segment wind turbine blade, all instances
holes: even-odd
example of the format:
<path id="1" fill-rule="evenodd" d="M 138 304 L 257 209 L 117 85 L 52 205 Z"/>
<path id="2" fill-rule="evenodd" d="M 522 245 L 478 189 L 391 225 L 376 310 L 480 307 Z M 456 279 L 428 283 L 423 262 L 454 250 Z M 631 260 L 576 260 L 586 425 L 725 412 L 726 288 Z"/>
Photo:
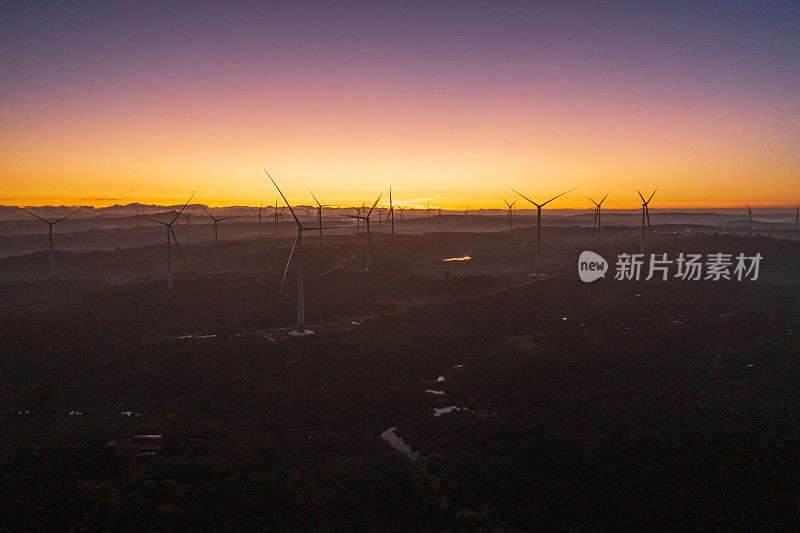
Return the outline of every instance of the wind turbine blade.
<path id="1" fill-rule="evenodd" d="M 195 194 L 193 191 L 190 197 L 184 205 L 179 211 L 173 219 L 170 224 L 177 220 L 178 218 L 184 210 L 195 195 Z"/>
<path id="2" fill-rule="evenodd" d="M 63 217 L 57 220 L 52 223 L 54 225 L 59 222 L 68 218 L 77 213 L 81 211 L 81 209 L 77 209 L 79 210 L 74 211 Z"/>
<path id="3" fill-rule="evenodd" d="M 594 212 L 594 224 L 598 223 L 597 222 L 597 218 L 599 210 L 599 207 L 598 207 L 593 210 Z"/>
<path id="4" fill-rule="evenodd" d="M 508 207 L 510 207 L 511 203 L 510 205 L 509 202 L 504 198 L 502 198 L 504 202 L 507 206 Z"/>
<path id="5" fill-rule="evenodd" d="M 640 197 L 643 203 L 647 203 L 646 202 L 641 192 L 637 189 L 636 190 Z"/>
<path id="6" fill-rule="evenodd" d="M 285 196 L 280 189 L 275 181 L 268 172 L 264 169 L 265 172 L 276 188 L 286 204 L 295 220 L 298 227 L 302 229 L 302 225 L 299 220 Z"/>
<path id="7" fill-rule="evenodd" d="M 608 196 L 609 194 L 608 192 L 599 203 L 598 206 L 601 206 L 602 204 Z"/>
<path id="8" fill-rule="evenodd" d="M 518 200 L 515 199 L 515 200 L 507 207 L 512 208 Z"/>
<path id="9" fill-rule="evenodd" d="M 545 202 L 541 204 L 542 207 L 554 200 L 566 194 L 575 190 L 577 188 L 573 188 L 558 195 L 551 198 Z"/>
<path id="10" fill-rule="evenodd" d="M 650 221 L 649 212 L 649 207 L 647 206 L 645 206 L 645 210 L 648 228 L 651 235 L 652 233 L 652 229 Z"/>
<path id="11" fill-rule="evenodd" d="M 590 201 L 591 202 L 596 206 L 599 206 L 599 204 L 590 197 L 587 196 L 587 197 Z"/>
<path id="12" fill-rule="evenodd" d="M 216 221 L 217 220 L 208 210 L 204 205 L 200 205 L 201 209 L 206 212 L 209 217 Z"/>
<path id="13" fill-rule="evenodd" d="M 184 253 L 175 235 L 173 230 L 172 225 L 168 225 L 169 230 L 172 237 L 179 251 L 184 262 L 186 261 L 186 258 Z"/>
<path id="14" fill-rule="evenodd" d="M 309 187 L 307 187 L 307 188 L 309 192 L 312 196 L 319 207 L 323 207 L 321 203 L 318 200 Z"/>
<path id="15" fill-rule="evenodd" d="M 509 189 L 516 193 L 518 195 L 530 202 L 532 204 L 538 206 L 535 202 L 518 191 L 512 187 L 509 186 Z"/>
<path id="16" fill-rule="evenodd" d="M 165 222 L 149 218 L 145 217 L 140 217 L 140 219 L 149 221 L 160 224 L 169 226 L 170 224 Z"/>
<path id="17" fill-rule="evenodd" d="M 657 187 L 650 196 L 647 201 L 648 204 L 653 197 L 657 191 L 658 189 L 658 187 Z"/>
<path id="18" fill-rule="evenodd" d="M 231 219 L 239 217 L 237 216 L 239 215 L 235 215 L 231 216 L 224 217 L 217 219 L 217 221 L 221 221 Z"/>
<path id="19" fill-rule="evenodd" d="M 286 264 L 281 284 L 279 292 L 282 294 L 285 281 L 288 270 L 293 254 L 296 245 L 299 237 L 300 232 L 298 230 L 298 236 L 295 240 L 290 251 L 290 254 Z"/>
<path id="20" fill-rule="evenodd" d="M 24 208 L 20 207 L 17 208 L 40 220 L 48 224 L 50 224 L 48 221 L 41 217 L 31 212 Z"/>
<path id="21" fill-rule="evenodd" d="M 380 200 L 382 196 L 382 192 L 375 201 L 372 206 L 369 210 L 366 216 L 366 218 L 369 218 L 370 215 L 373 210 L 376 206 L 377 204 Z"/>

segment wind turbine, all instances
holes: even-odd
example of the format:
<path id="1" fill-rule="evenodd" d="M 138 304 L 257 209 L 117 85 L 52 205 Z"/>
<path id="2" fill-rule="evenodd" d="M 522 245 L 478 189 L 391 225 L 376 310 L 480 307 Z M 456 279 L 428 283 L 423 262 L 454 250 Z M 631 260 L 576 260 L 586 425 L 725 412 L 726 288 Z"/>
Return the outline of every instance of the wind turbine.
<path id="1" fill-rule="evenodd" d="M 796 228 L 799 234 L 800 232 L 800 204 L 798 204 L 796 213 L 795 222 Z"/>
<path id="2" fill-rule="evenodd" d="M 466 208 L 464 212 L 464 215 L 465 227 L 468 227 L 468 216 L 469 206 L 470 204 L 468 203 Z"/>
<path id="3" fill-rule="evenodd" d="M 135 227 L 138 228 L 139 224 L 139 215 L 140 207 L 137 207 L 136 213 L 135 216 Z"/>
<path id="4" fill-rule="evenodd" d="M 259 239 L 262 239 L 262 234 L 263 236 L 262 229 L 262 213 L 263 201 L 261 201 L 258 210 L 258 215 L 259 235 Z"/>
<path id="5" fill-rule="evenodd" d="M 747 209 L 748 211 L 749 219 L 748 232 L 748 236 L 752 236 L 752 210 L 748 204 L 746 204 Z"/>
<path id="6" fill-rule="evenodd" d="M 367 240 L 367 246 L 366 265 L 365 270 L 369 271 L 371 267 L 370 228 L 370 218 L 371 214 L 375 207 L 382 197 L 382 192 L 375 201 L 370 209 L 366 213 L 365 215 L 359 215 L 355 218 L 365 221 Z"/>
<path id="7" fill-rule="evenodd" d="M 166 280 L 168 288 L 173 288 L 173 278 L 171 252 L 171 246 L 170 235 L 174 240 L 176 245 L 181 253 L 183 253 L 180 247 L 177 239 L 172 228 L 173 224 L 175 223 L 194 196 L 194 192 L 186 203 L 172 219 L 169 223 L 149 218 L 144 219 L 163 225 L 166 231 L 167 255 L 167 261 Z"/>
<path id="8" fill-rule="evenodd" d="M 512 228 L 512 219 L 513 207 L 514 205 L 518 200 L 515 199 L 513 202 L 509 203 L 504 197 L 503 200 L 506 203 L 507 207 L 507 217 L 509 225 L 509 230 L 513 229 Z"/>
<path id="9" fill-rule="evenodd" d="M 391 218 L 391 233 L 394 237 L 395 232 L 394 211 L 392 199 L 392 190 L 390 185 L 389 189 L 390 205 L 389 211 L 389 215 Z"/>
<path id="10" fill-rule="evenodd" d="M 274 219 L 276 235 L 276 238 L 279 238 L 279 218 L 282 222 L 284 220 L 283 209 L 282 207 L 279 213 L 278 206 L 278 201 L 276 198 L 275 206 Z"/>
<path id="11" fill-rule="evenodd" d="M 190 210 L 183 218 L 185 219 L 186 231 L 186 238 L 187 248 L 190 244 L 189 227 L 191 214 Z"/>
<path id="12" fill-rule="evenodd" d="M 588 199 L 594 204 L 596 209 L 595 214 L 595 222 L 597 225 L 597 233 L 598 245 L 601 241 L 601 207 L 603 203 L 607 197 L 609 193 L 608 193 L 598 202 L 596 202 L 591 198 Z"/>
<path id="13" fill-rule="evenodd" d="M 214 268 L 219 270 L 220 264 L 219 258 L 218 239 L 218 223 L 222 221 L 230 219 L 235 218 L 235 216 L 230 216 L 218 218 L 214 217 L 208 210 L 205 206 L 201 205 L 201 207 L 213 221 L 213 228 L 215 241 L 214 260 Z"/>
<path id="14" fill-rule="evenodd" d="M 511 190 L 537 207 L 537 233 L 536 248 L 535 269 L 535 273 L 539 275 L 539 261 L 541 242 L 541 224 L 542 208 L 549 203 L 561 196 L 562 196 L 576 189 L 571 189 L 553 197 L 541 204 L 539 204 L 512 188 Z"/>
<path id="15" fill-rule="evenodd" d="M 297 250 L 297 325 L 296 330 L 288 333 L 293 336 L 303 336 L 313 334 L 313 331 L 305 329 L 304 295 L 303 280 L 302 241 L 302 235 L 304 231 L 317 229 L 312 227 L 304 228 L 297 216 L 275 181 L 265 169 L 265 172 L 281 196 L 288 207 L 296 223 L 297 236 L 291 249 L 289 258 L 285 268 L 280 291 L 282 293 L 287 272 L 296 248 Z M 332 229 L 332 227 L 321 228 L 324 229 Z"/>
<path id="16" fill-rule="evenodd" d="M 51 278 L 55 278 L 54 248 L 53 247 L 53 228 L 56 224 L 77 213 L 82 209 L 79 209 L 70 213 L 65 216 L 54 221 L 49 221 L 31 212 L 24 208 L 20 207 L 17 209 L 19 209 L 47 224 L 49 229 L 49 239 L 50 261 Z"/>
<path id="17" fill-rule="evenodd" d="M 322 222 L 323 218 L 322 215 L 322 211 L 323 207 L 330 207 L 327 205 L 321 204 L 313 193 L 310 188 L 308 188 L 309 192 L 312 196 L 317 204 L 317 212 L 319 236 L 319 245 L 322 245 L 322 233 L 323 229 Z"/>
<path id="18" fill-rule="evenodd" d="M 640 250 L 643 254 L 644 250 L 645 228 L 645 217 L 647 222 L 647 226 L 651 235 L 652 235 L 652 230 L 650 222 L 649 213 L 649 204 L 658 189 L 657 187 L 646 201 L 641 193 L 637 188 L 637 192 L 642 200 L 642 228 Z"/>

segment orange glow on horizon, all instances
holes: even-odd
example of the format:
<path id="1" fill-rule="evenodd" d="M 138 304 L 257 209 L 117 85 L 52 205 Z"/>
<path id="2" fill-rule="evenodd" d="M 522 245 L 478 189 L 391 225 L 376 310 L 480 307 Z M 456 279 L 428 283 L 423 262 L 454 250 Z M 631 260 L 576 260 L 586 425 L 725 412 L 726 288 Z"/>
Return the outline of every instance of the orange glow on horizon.
<path id="1" fill-rule="evenodd" d="M 310 66 L 282 66 L 281 75 L 268 75 L 258 69 L 228 68 L 221 62 L 206 70 L 195 64 L 146 76 L 97 78 L 92 86 L 73 79 L 54 86 L 41 84 L 27 91 L 12 86 L 2 97 L 4 117 L 0 133 L 0 205 L 83 204 L 102 206 L 131 203 L 180 204 L 195 190 L 199 202 L 214 206 L 271 204 L 277 195 L 261 169 L 267 166 L 293 204 L 310 204 L 309 186 L 323 203 L 359 205 L 383 192 L 386 204 L 390 185 L 397 205 L 407 202 L 456 210 L 502 207 L 510 185 L 537 200 L 580 187 L 547 207 L 585 209 L 592 198 L 610 193 L 605 208 L 638 208 L 637 187 L 646 192 L 659 187 L 653 208 L 767 206 L 792 206 L 800 199 L 799 100 L 782 94 L 765 96 L 750 86 L 727 92 L 722 82 L 693 85 L 681 77 L 665 88 L 647 78 L 630 81 L 610 68 L 603 79 L 588 77 L 580 84 L 553 74 L 533 85 L 512 76 L 496 86 L 461 77 L 464 73 L 422 69 L 417 78 L 377 66 L 343 62 L 334 68 L 321 61 Z M 521 199 L 517 207 L 530 207 Z"/>

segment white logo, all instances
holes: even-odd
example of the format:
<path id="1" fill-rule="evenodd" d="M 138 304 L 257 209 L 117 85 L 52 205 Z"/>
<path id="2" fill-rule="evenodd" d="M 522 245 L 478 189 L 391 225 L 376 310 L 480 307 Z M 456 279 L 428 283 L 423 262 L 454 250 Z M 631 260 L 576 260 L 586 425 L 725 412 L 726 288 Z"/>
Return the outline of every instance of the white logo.
<path id="1" fill-rule="evenodd" d="M 584 282 L 592 282 L 604 276 L 608 269 L 608 263 L 603 257 L 592 251 L 584 251 L 579 255 L 578 267 L 580 279 Z"/>

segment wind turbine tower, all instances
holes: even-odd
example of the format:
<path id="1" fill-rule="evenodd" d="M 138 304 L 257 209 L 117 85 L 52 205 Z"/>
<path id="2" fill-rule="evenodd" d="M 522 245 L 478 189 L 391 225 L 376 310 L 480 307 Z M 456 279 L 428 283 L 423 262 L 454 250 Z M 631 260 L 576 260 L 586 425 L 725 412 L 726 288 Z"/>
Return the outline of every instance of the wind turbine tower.
<path id="1" fill-rule="evenodd" d="M 263 235 L 262 230 L 262 210 L 263 202 L 260 202 L 258 213 L 259 234 L 259 238 L 261 241 Z"/>
<path id="2" fill-rule="evenodd" d="M 395 233 L 395 231 L 394 212 L 392 198 L 392 194 L 391 185 L 389 188 L 390 205 L 389 214 L 391 218 L 391 233 L 393 237 Z"/>

